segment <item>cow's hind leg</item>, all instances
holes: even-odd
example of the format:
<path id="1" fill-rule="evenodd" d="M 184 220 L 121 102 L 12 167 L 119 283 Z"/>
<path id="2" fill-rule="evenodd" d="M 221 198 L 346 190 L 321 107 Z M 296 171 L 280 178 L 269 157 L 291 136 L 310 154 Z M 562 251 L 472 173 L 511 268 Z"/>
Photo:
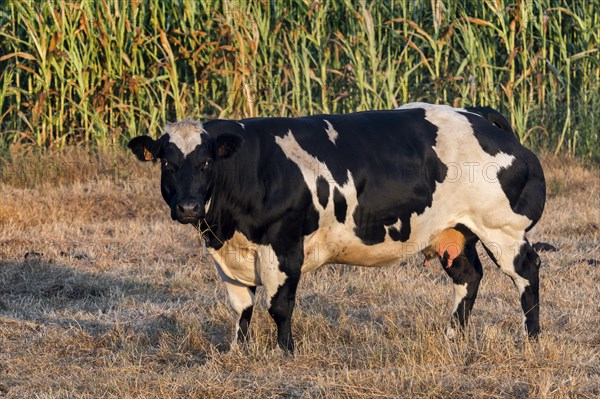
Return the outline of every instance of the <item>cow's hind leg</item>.
<path id="1" fill-rule="evenodd" d="M 449 337 L 454 337 L 456 333 L 456 328 L 464 328 L 467 323 L 475 301 L 477 296 L 478 290 L 483 273 L 482 265 L 477 253 L 475 245 L 478 240 L 474 239 L 467 242 L 461 254 L 453 261 L 452 265 L 448 267 L 446 259 L 440 258 L 445 270 L 452 280 L 454 285 L 454 302 L 450 322 L 446 332 Z"/>
<path id="2" fill-rule="evenodd" d="M 520 254 L 521 260 L 517 269 L 517 273 L 528 280 L 529 284 L 521 295 L 521 304 L 525 317 L 525 326 L 530 337 L 535 337 L 540 333 L 539 310 L 539 269 L 541 265 L 541 261 L 538 255 L 527 241 L 521 249 Z"/>
<path id="3" fill-rule="evenodd" d="M 493 260 L 503 272 L 511 277 L 520 294 L 520 300 L 525 319 L 525 327 L 527 332 L 530 337 L 535 337 L 540 333 L 539 310 L 539 268 L 541 263 L 538 255 L 525 238 L 518 240 L 512 239 L 507 236 L 499 234 L 495 239 L 484 242 L 485 249 Z"/>

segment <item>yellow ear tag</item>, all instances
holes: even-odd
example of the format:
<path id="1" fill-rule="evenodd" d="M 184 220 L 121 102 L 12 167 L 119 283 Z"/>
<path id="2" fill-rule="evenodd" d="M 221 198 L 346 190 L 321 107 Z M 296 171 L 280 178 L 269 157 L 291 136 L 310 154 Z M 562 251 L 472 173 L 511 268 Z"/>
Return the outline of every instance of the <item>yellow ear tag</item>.
<path id="1" fill-rule="evenodd" d="M 144 153 L 143 153 L 145 161 L 150 161 L 154 159 L 154 158 L 151 152 L 146 148 L 144 148 Z"/>

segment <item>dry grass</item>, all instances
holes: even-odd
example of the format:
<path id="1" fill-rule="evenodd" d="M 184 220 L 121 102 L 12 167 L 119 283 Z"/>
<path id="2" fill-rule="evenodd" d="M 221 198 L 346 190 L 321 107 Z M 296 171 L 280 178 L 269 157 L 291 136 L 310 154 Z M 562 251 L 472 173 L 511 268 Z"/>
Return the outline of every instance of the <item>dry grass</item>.
<path id="1" fill-rule="evenodd" d="M 13 154 L 13 161 L 2 165 L 0 189 L 0 396 L 11 398 L 77 398 L 274 397 L 349 397 L 354 398 L 399 397 L 463 398 L 468 397 L 598 397 L 600 393 L 600 272 L 599 215 L 600 175 L 597 169 L 545 158 L 550 190 L 547 212 L 530 239 L 555 244 L 561 251 L 542 254 L 543 266 L 541 270 L 543 335 L 536 344 L 523 339 L 516 288 L 485 258 L 485 275 L 471 326 L 466 337 L 451 342 L 442 335 L 451 303 L 451 283 L 438 265 L 424 269 L 417 258 L 391 268 L 369 269 L 346 266 L 325 267 L 302 278 L 294 328 L 298 344 L 296 356 L 285 356 L 275 349 L 275 328 L 265 309 L 263 293 L 252 324 L 254 339 L 247 349 L 227 352 L 233 329 L 232 313 L 226 301 L 226 292 L 192 228 L 171 222 L 158 190 L 158 168 L 149 165 L 141 166 L 124 153 L 93 155 L 81 149 L 65 154 Z"/>

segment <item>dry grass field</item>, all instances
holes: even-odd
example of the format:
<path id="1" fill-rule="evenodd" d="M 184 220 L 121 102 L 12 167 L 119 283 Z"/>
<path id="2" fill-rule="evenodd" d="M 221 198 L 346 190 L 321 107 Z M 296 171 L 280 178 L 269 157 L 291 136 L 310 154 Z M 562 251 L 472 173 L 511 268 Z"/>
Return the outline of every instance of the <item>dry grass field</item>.
<path id="1" fill-rule="evenodd" d="M 13 154 L 13 160 L 0 165 L 0 397 L 15 398 L 320 398 L 499 398 L 597 398 L 600 394 L 600 175 L 598 169 L 545 157 L 544 162 L 550 190 L 546 213 L 529 239 L 554 244 L 560 251 L 541 253 L 541 315 L 543 334 L 537 343 L 523 338 L 518 294 L 511 282 L 483 254 L 485 274 L 471 324 L 465 336 L 449 341 L 443 334 L 451 306 L 452 284 L 437 262 L 424 269 L 420 256 L 388 268 L 367 269 L 349 266 L 328 266 L 302 277 L 294 320 L 297 352 L 289 357 L 276 350 L 275 328 L 265 308 L 262 290 L 252 323 L 253 339 L 247 348 L 228 351 L 235 323 L 222 285 L 193 228 L 172 222 L 159 191 L 157 165 L 140 165 L 124 152 L 91 153 L 71 149 L 68 154 Z"/>

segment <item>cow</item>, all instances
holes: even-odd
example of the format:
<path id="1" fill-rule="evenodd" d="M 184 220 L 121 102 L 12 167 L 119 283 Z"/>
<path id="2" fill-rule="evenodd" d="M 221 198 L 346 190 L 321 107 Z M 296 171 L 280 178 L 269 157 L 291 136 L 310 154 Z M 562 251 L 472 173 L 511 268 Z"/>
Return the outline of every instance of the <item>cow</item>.
<path id="1" fill-rule="evenodd" d="M 367 266 L 389 265 L 422 251 L 429 257 L 438 258 L 454 284 L 454 300 L 447 332 L 450 337 L 467 324 L 483 273 L 475 245 L 480 241 L 495 264 L 512 279 L 519 292 L 526 331 L 531 338 L 539 334 L 539 257 L 524 235 L 541 219 L 546 197 L 545 178 L 538 158 L 521 144 L 504 118 L 491 109 L 465 109 L 414 102 L 398 109 L 331 115 L 200 121 L 189 119 L 167 124 L 157 140 L 145 135 L 133 138 L 127 145 L 141 161 L 161 161 L 161 192 L 174 220 L 200 230 L 236 313 L 236 327 L 233 345 L 247 340 L 258 285 L 266 290 L 268 310 L 277 327 L 277 343 L 284 351 L 294 351 L 291 324 L 300 275 L 328 264 L 349 264 Z"/>

